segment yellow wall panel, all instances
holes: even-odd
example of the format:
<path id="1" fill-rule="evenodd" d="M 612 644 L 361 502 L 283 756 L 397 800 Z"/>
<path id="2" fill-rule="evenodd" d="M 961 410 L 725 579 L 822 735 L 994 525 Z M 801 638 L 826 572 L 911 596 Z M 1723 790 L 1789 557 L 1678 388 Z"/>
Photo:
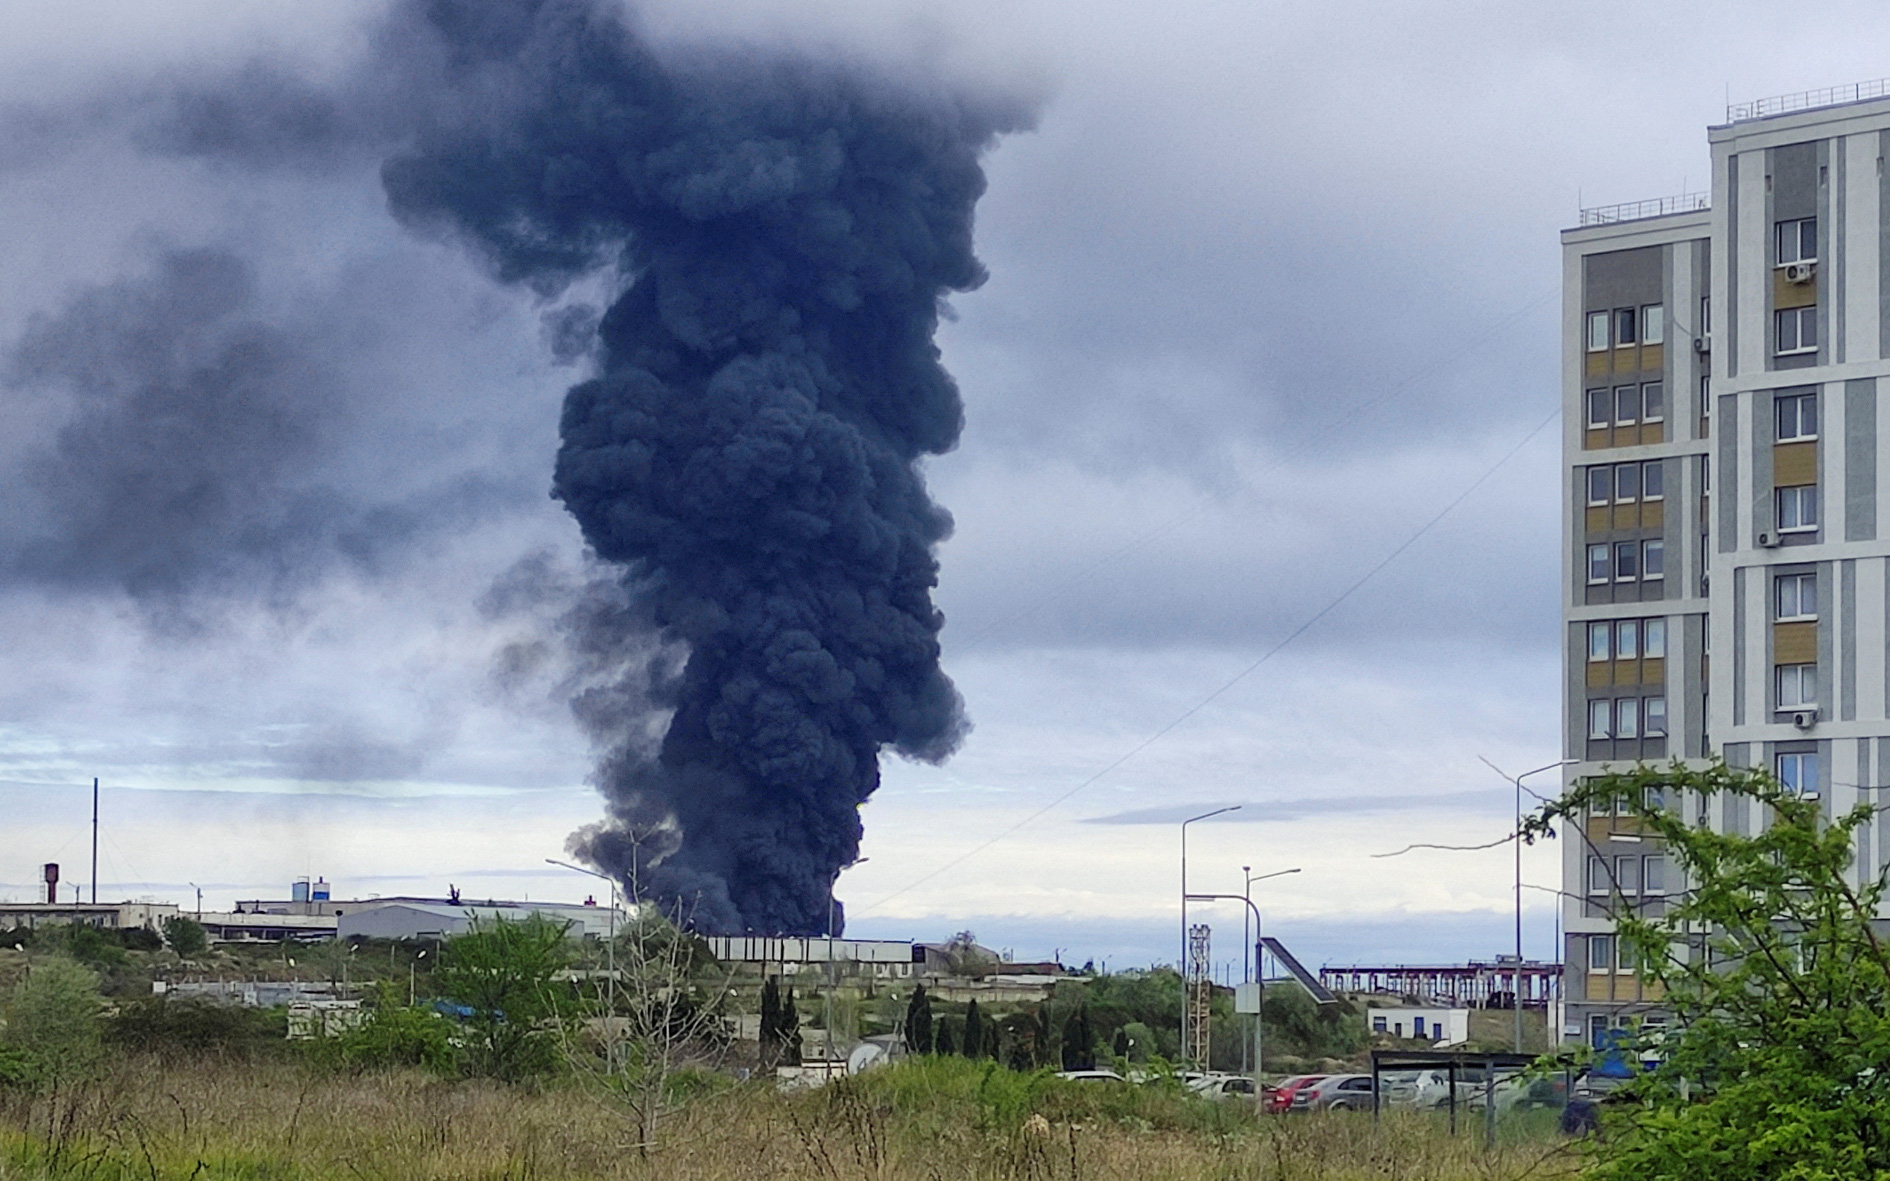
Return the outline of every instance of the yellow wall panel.
<path id="1" fill-rule="evenodd" d="M 1590 688 L 1601 688 L 1611 685 L 1610 662 L 1604 661 L 1592 661 L 1587 663 L 1586 685 Z"/>
<path id="2" fill-rule="evenodd" d="M 1655 529 L 1662 528 L 1664 524 L 1664 500 L 1643 502 L 1640 507 L 1639 516 L 1639 523 L 1641 527 Z"/>
<path id="3" fill-rule="evenodd" d="M 1618 529 L 1632 529 L 1638 527 L 1640 516 L 1640 507 L 1636 502 L 1613 506 L 1613 528 Z"/>
<path id="4" fill-rule="evenodd" d="M 1785 279 L 1785 268 L 1776 268 L 1773 273 L 1773 305 L 1775 309 L 1786 309 L 1813 306 L 1818 302 L 1818 283 L 1817 279 L 1804 283 L 1790 283 Z"/>
<path id="5" fill-rule="evenodd" d="M 1648 371 L 1660 371 L 1663 365 L 1664 351 L 1664 345 L 1643 345 L 1641 351 L 1640 363 L 1642 369 Z"/>
<path id="6" fill-rule="evenodd" d="M 1617 660 L 1614 665 L 1614 684 L 1618 686 L 1635 685 L 1640 684 L 1640 660 Z"/>
<path id="7" fill-rule="evenodd" d="M 1641 661 L 1641 683 L 1651 685 L 1664 683 L 1664 658 L 1649 658 Z"/>
<path id="8" fill-rule="evenodd" d="M 1657 444 L 1665 441 L 1665 422 L 1660 422 L 1642 424 L 1639 429 L 1638 442 L 1642 444 Z"/>
<path id="9" fill-rule="evenodd" d="M 1586 531 L 1591 533 L 1607 531 L 1610 527 L 1611 517 L 1611 510 L 1605 506 L 1590 506 L 1585 511 L 1585 525 Z"/>
<path id="10" fill-rule="evenodd" d="M 1587 377 L 1598 377 L 1605 376 L 1608 372 L 1609 357 L 1607 353 L 1598 351 L 1587 353 L 1586 372 Z"/>
<path id="11" fill-rule="evenodd" d="M 1818 651 L 1817 621 L 1797 622 L 1775 623 L 1773 627 L 1773 639 L 1774 661 L 1778 664 L 1803 664 L 1816 662 Z"/>
<path id="12" fill-rule="evenodd" d="M 1584 431 L 1583 448 L 1587 450 L 1603 449 L 1612 445 L 1610 428 L 1601 428 Z"/>
<path id="13" fill-rule="evenodd" d="M 1625 348 L 1616 348 L 1613 353 L 1613 373 L 1618 374 L 1624 374 L 1637 373 L 1640 368 L 1637 347 L 1630 346 Z"/>
<path id="14" fill-rule="evenodd" d="M 1773 465 L 1775 486 L 1782 487 L 1818 483 L 1817 445 L 1814 441 L 1775 444 Z"/>

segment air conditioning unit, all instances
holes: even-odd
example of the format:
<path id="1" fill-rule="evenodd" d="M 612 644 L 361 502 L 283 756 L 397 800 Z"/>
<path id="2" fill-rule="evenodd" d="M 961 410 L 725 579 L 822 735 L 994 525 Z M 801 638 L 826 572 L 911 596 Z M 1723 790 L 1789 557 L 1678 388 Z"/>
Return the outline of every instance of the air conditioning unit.
<path id="1" fill-rule="evenodd" d="M 1816 262 L 1801 262 L 1789 264 L 1784 268 L 1786 281 L 1793 284 L 1803 284 L 1812 281 L 1816 274 Z"/>
<path id="2" fill-rule="evenodd" d="M 1757 545 L 1761 548 L 1775 548 L 1781 545 L 1781 535 L 1774 531 L 1759 531 L 1757 538 Z"/>
<path id="3" fill-rule="evenodd" d="M 1711 340 L 1710 335 L 1699 336 L 1693 339 L 1693 348 L 1696 354 L 1705 355 L 1710 353 L 1711 349 Z"/>
<path id="4" fill-rule="evenodd" d="M 1817 710 L 1796 710 L 1792 715 L 1792 723 L 1798 730 L 1810 730 L 1817 722 Z"/>

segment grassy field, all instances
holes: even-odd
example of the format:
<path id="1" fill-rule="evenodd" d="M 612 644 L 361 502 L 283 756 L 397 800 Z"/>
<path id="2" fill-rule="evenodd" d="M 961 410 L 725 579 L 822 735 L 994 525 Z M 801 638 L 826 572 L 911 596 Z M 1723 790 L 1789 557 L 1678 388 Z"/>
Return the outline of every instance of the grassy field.
<path id="1" fill-rule="evenodd" d="M 1382 1177 L 1411 1181 L 1572 1176 L 1580 1161 L 1551 1134 L 1520 1136 L 1487 1154 L 1474 1133 L 1450 1137 L 1433 1119 L 1389 1117 L 1375 1130 L 1367 1114 L 1265 1119 L 1179 1095 L 1140 1088 L 1081 1086 L 958 1060 L 911 1063 L 819 1090 L 785 1093 L 758 1082 L 702 1095 L 677 1110 L 654 1145 L 639 1145 L 634 1117 L 598 1087 L 551 1087 L 533 1090 L 399 1073 L 346 1077 L 288 1064 L 167 1064 L 148 1060 L 122 1064 L 96 1084 L 56 1097 L 0 1096 L 0 1181 L 84 1178 L 99 1181 L 328 1181 L 627 1178 L 696 1181 L 760 1177 L 947 1181 L 1098 1178 L 1332 1181 Z"/>

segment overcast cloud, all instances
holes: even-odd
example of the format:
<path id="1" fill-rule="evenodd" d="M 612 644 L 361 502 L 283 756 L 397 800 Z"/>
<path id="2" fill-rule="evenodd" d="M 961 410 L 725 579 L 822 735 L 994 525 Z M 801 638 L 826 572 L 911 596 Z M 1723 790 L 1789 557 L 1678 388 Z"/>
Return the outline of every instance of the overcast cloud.
<path id="1" fill-rule="evenodd" d="M 1890 13 L 1841 2 L 1779 18 L 1776 6 L 1643 4 L 1632 25 L 1559 6 L 1441 3 L 1317 5 L 650 0 L 640 18 L 661 44 L 785 47 L 1042 102 L 1038 126 L 994 150 L 978 228 L 989 284 L 957 299 L 939 340 L 968 405 L 963 444 L 927 470 L 958 531 L 941 549 L 945 659 L 976 729 L 944 766 L 891 762 L 866 815 L 865 862 L 841 880 L 855 933 L 935 937 L 966 926 L 1020 954 L 1142 961 L 1174 955 L 1175 818 L 1232 800 L 1242 822 L 1193 829 L 1195 888 L 1238 889 L 1241 865 L 1303 868 L 1266 888 L 1268 910 L 1321 960 L 1488 955 L 1505 941 L 1509 852 L 1371 856 L 1417 841 L 1474 845 L 1507 832 L 1510 795 L 1479 754 L 1513 772 L 1551 761 L 1558 739 L 1556 406 L 1559 243 L 1578 207 L 1705 188 L 1705 128 L 1734 100 L 1876 76 Z M 0 3 L 0 418 L 0 896 L 29 897 L 39 861 L 78 858 L 91 775 L 109 785 L 102 891 L 226 903 L 324 872 L 344 894 L 443 891 L 581 894 L 541 866 L 599 806 L 585 782 L 593 751 L 566 704 L 589 676 L 569 612 L 593 579 L 573 523 L 547 495 L 563 390 L 583 368 L 569 344 L 601 289 L 544 299 L 496 284 L 461 248 L 404 231 L 385 211 L 371 109 L 336 123 L 282 98 L 285 75 L 314 92 L 362 68 L 380 4 L 30 3 Z M 1482 478 L 1461 504 L 1271 660 L 1254 665 Z M 242 165 L 199 149 L 234 118 L 273 150 Z M 1251 673 L 1121 765 L 1061 800 L 1251 667 Z M 1549 895 L 1530 905 L 1530 951 L 1551 949 Z M 545 573 L 548 597 L 508 595 L 522 562 Z M 1526 872 L 1553 885 L 1555 852 L 1534 850 Z M 278 101 L 204 105 L 234 92 Z"/>

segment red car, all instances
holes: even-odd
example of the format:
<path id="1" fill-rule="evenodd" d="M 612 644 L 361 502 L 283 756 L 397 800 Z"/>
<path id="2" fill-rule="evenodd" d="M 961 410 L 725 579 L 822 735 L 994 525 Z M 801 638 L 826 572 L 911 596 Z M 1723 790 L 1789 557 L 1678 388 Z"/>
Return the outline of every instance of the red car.
<path id="1" fill-rule="evenodd" d="M 1265 1110 L 1270 1113 L 1285 1113 L 1291 1109 L 1294 1096 L 1300 1089 L 1309 1087 L 1330 1076 L 1321 1074 L 1312 1074 L 1291 1077 L 1282 1081 L 1275 1090 L 1269 1094 Z"/>

